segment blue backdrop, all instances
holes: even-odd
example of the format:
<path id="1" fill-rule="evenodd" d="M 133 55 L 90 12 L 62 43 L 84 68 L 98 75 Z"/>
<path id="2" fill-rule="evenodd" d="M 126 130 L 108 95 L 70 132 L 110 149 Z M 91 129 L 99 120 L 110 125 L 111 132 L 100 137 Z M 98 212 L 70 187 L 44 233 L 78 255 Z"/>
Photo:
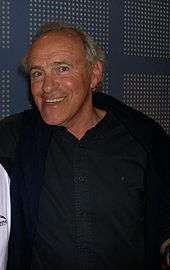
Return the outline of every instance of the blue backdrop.
<path id="1" fill-rule="evenodd" d="M 143 0 L 139 1 L 127 0 L 74 0 L 70 1 L 52 0 L 0 0 L 0 110 L 0 118 L 19 112 L 29 107 L 28 94 L 28 83 L 18 69 L 19 64 L 26 50 L 31 43 L 32 38 L 41 23 L 53 20 L 58 20 L 77 25 L 91 34 L 105 51 L 107 56 L 107 63 L 105 69 L 105 75 L 102 90 L 114 96 L 151 117 L 161 124 L 164 129 L 170 134 L 170 28 L 170 7 L 169 0 Z"/>

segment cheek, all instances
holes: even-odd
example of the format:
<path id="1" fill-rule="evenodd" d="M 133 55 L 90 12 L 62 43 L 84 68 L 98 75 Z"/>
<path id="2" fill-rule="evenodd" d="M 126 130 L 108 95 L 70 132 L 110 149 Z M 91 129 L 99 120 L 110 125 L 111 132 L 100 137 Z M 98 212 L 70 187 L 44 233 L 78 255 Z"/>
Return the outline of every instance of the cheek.
<path id="1" fill-rule="evenodd" d="M 39 95 L 41 93 L 42 83 L 39 81 L 35 82 L 31 82 L 31 91 L 33 96 Z"/>
<path id="2" fill-rule="evenodd" d="M 69 88 L 73 88 L 77 85 L 78 79 L 76 76 L 72 76 L 66 77 L 67 76 L 63 77 L 61 81 L 60 80 L 60 85 L 64 85 L 68 87 Z"/>
<path id="3" fill-rule="evenodd" d="M 84 91 L 86 92 L 86 88 L 90 87 L 89 86 L 89 83 L 87 79 L 82 76 L 75 76 L 77 75 L 73 76 L 72 78 L 66 79 L 62 81 L 61 85 L 65 86 L 66 88 L 71 90 L 72 93 L 78 95 Z"/>

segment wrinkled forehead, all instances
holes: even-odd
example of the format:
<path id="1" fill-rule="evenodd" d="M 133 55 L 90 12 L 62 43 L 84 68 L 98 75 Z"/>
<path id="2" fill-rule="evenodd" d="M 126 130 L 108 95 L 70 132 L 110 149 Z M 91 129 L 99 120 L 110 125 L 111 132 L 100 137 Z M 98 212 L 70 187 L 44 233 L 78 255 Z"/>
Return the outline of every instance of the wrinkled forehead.
<path id="1" fill-rule="evenodd" d="M 35 41 L 33 43 L 29 50 L 29 56 L 36 50 L 45 48 L 47 50 L 53 48 L 59 50 L 64 48 L 69 50 L 70 49 L 74 54 L 74 51 L 81 52 L 84 56 L 85 52 L 85 48 L 82 40 L 80 36 L 75 32 L 71 30 L 64 30 L 66 31 L 56 32 L 52 32 L 44 34 L 39 38 Z"/>
<path id="2" fill-rule="evenodd" d="M 63 31 L 59 32 L 51 32 L 44 34 L 39 38 L 35 41 L 33 43 L 26 55 L 25 61 L 27 70 L 28 73 L 29 71 L 31 66 L 37 62 L 43 61 L 43 59 L 50 59 L 59 57 L 60 58 L 74 59 L 73 61 L 77 62 L 84 61 L 82 62 L 87 61 L 86 57 L 86 53 L 83 41 L 79 35 L 73 31 Z"/>

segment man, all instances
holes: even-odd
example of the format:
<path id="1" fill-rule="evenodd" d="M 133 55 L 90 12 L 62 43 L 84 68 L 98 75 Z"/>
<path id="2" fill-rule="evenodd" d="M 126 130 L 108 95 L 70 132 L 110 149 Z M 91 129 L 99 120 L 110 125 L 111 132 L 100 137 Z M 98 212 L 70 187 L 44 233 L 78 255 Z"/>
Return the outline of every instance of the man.
<path id="1" fill-rule="evenodd" d="M 9 261 L 8 268 L 14 270 L 41 269 L 72 269 L 76 270 L 83 269 L 93 270 L 98 269 L 139 269 L 160 269 L 160 244 L 168 243 L 169 229 L 167 222 L 168 197 L 169 169 L 169 138 L 157 124 L 140 113 L 135 111 L 113 98 L 101 93 L 95 93 L 96 88 L 102 79 L 104 57 L 103 53 L 88 35 L 74 28 L 53 23 L 44 27 L 24 58 L 24 66 L 27 73 L 30 77 L 32 95 L 37 109 L 30 110 L 10 117 L 2 121 L 0 127 L 0 153 L 11 159 L 11 193 L 12 215 Z"/>
<path id="2" fill-rule="evenodd" d="M 10 231 L 10 217 L 11 219 L 10 212 L 10 201 L 9 178 L 6 171 L 2 166 L 0 163 L 0 270 L 5 270 L 6 268 L 7 259 L 8 247 L 8 243 Z"/>

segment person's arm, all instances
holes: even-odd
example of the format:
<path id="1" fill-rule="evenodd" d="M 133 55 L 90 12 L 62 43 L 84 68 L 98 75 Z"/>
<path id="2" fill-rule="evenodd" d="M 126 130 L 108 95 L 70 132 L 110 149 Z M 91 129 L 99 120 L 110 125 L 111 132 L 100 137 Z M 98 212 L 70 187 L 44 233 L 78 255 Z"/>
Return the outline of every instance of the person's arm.
<path id="1" fill-rule="evenodd" d="M 10 181 L 8 175 L 5 170 L 0 163 L 0 268 L 1 270 L 5 270 L 6 268 L 7 263 L 8 245 L 9 237 L 10 233 L 11 219 L 11 215 L 10 196 Z"/>

